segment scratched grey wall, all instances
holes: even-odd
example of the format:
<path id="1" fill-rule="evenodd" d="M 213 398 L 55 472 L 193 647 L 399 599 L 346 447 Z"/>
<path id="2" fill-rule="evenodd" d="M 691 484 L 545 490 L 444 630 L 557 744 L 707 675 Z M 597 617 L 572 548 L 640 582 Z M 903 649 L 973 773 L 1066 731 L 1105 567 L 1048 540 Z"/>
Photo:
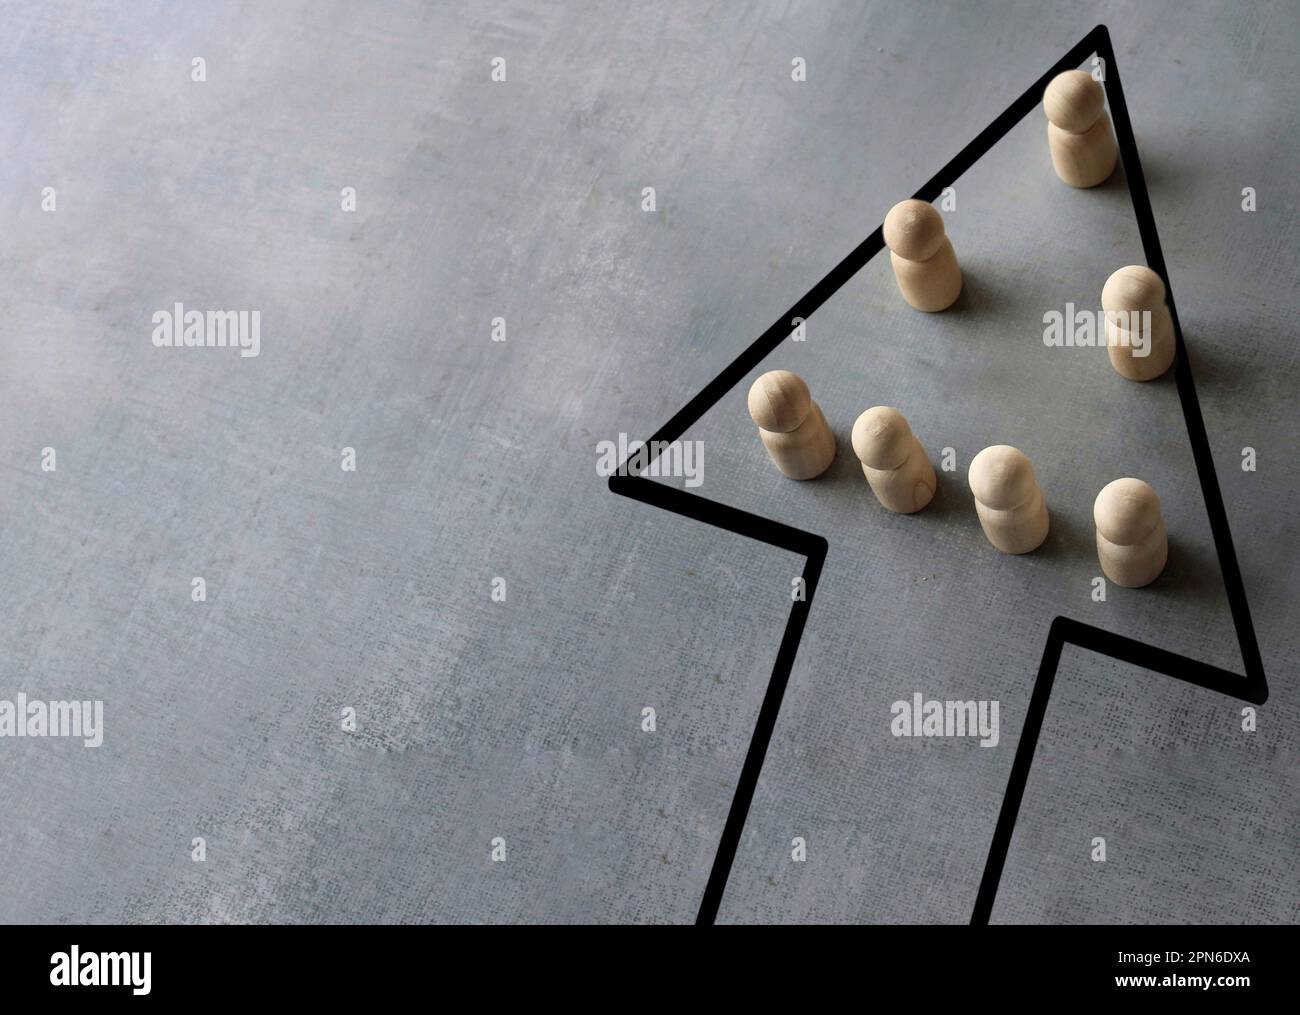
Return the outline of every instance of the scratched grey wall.
<path id="1" fill-rule="evenodd" d="M 474 3 L 80 4 L 0 4 L 1 483 L 0 697 L 102 698 L 105 744 L 0 738 L 0 919 L 11 921 L 685 921 L 693 918 L 786 619 L 795 557 L 611 495 L 595 471 L 597 441 L 657 428 L 1097 21 L 1111 29 L 1272 693 L 1253 735 L 1240 732 L 1238 702 L 1067 649 L 993 918 L 1026 921 L 1296 921 L 1300 907 L 1295 505 L 1296 82 L 1294 5 L 1060 5 L 738 4 L 642 5 Z M 1142 256 L 1122 178 L 1084 195 L 1056 184 L 1035 113 L 962 180 L 949 224 L 968 288 L 953 313 L 924 320 L 899 305 L 886 261 L 877 258 L 765 364 L 803 372 L 840 436 L 840 461 L 818 484 L 784 482 L 765 460 L 736 388 L 687 435 L 705 441 L 704 495 L 825 534 L 832 549 L 719 918 L 730 921 L 963 921 L 968 919 L 1050 617 L 1060 612 L 1235 669 L 1240 664 L 1172 381 L 1126 387 L 1091 350 L 1045 350 L 1031 325 L 1066 299 L 1092 305 L 1107 273 Z M 1174 558 L 1158 587 L 1092 604 L 1089 507 L 1100 482 L 1129 471 L 1150 477 L 1164 500 Z M 856 471 L 846 437 L 856 413 L 880 401 L 903 407 L 932 456 L 952 445 L 962 465 L 917 519 L 882 518 Z M 1053 508 L 1053 537 L 1033 558 L 1002 560 L 983 541 L 964 487 L 964 464 L 986 443 L 1027 449 Z M 895 740 L 888 705 L 913 693 L 1001 701 L 1001 742 Z M 180 301 L 195 309 L 260 309 L 262 354 L 153 347 L 151 314 Z M 1087 859 L 1093 835 L 1108 838 L 1107 864 Z M 808 839 L 808 863 L 790 862 L 791 837 Z M 1238 467 L 1246 445 L 1258 449 L 1258 472 Z M 1241 212 L 1244 186 L 1257 188 L 1258 212 Z M 206 578 L 208 602 L 191 601 L 192 577 Z M 507 862 L 489 861 L 492 838 L 506 839 Z"/>

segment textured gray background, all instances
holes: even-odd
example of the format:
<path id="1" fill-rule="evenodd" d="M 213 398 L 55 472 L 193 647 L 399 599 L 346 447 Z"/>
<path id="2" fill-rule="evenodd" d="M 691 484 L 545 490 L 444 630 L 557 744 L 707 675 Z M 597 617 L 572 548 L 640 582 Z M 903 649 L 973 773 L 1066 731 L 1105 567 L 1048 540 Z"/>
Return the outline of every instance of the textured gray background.
<path id="1" fill-rule="evenodd" d="M 0 739 L 0 919 L 35 921 L 685 921 L 693 918 L 781 635 L 798 558 L 611 495 L 595 472 L 596 441 L 651 433 L 1096 22 L 1110 25 L 1270 684 L 1256 734 L 1239 732 L 1238 702 L 1067 648 L 993 917 L 1002 921 L 1294 922 L 1299 909 L 1295 417 L 1297 6 L 1095 5 L 706 4 L 682 6 L 354 3 L 84 5 L 0 4 L 0 257 L 6 283 L 0 291 L 0 507 L 0 694 L 105 699 L 105 745 Z M 1050 619 L 1059 612 L 1237 670 L 1240 663 L 1173 383 L 1123 384 L 1098 351 L 1044 349 L 1040 315 L 1069 301 L 1092 307 L 1110 270 L 1143 258 L 1122 176 L 1093 192 L 1068 191 L 1050 173 L 1041 117 L 1033 113 L 962 179 L 948 225 L 968 282 L 959 306 L 939 317 L 908 311 L 879 256 L 765 363 L 802 372 L 840 436 L 840 460 L 818 483 L 794 484 L 774 473 L 735 388 L 690 431 L 706 445 L 703 495 L 825 534 L 832 548 L 721 912 L 722 921 L 967 921 Z M 1092 604 L 1091 498 L 1108 479 L 1134 472 L 1153 482 L 1163 500 L 1173 556 L 1158 585 Z M 846 440 L 855 415 L 880 401 L 902 407 L 932 458 L 951 445 L 960 464 L 923 515 L 888 517 L 872 500 Z M 1000 558 L 983 539 L 963 479 L 975 451 L 1005 441 L 1030 454 L 1054 514 L 1049 543 L 1028 558 Z M 912 694 L 1001 700 L 1001 746 L 889 736 L 890 702 Z M 150 314 L 179 300 L 194 308 L 261 309 L 263 355 L 152 348 Z M 1088 861 L 1091 836 L 1107 836 L 1109 863 Z M 339 731 L 340 707 L 358 709 L 360 731 Z M 209 603 L 190 602 L 192 576 L 207 578 Z M 1240 211 L 1241 187 L 1258 188 L 1259 212 Z M 794 835 L 809 840 L 807 864 L 788 859 Z M 38 469 L 43 446 L 58 448 L 58 473 Z M 1244 445 L 1259 449 L 1258 473 L 1239 470 Z M 341 187 L 357 187 L 357 213 L 339 211 Z M 491 57 L 507 57 L 508 82 L 490 82 Z M 58 212 L 39 210 L 43 186 L 58 188 Z M 342 446 L 357 448 L 358 472 L 339 470 Z M 658 211 L 640 211 L 641 187 L 657 187 Z M 639 731 L 642 707 L 658 710 L 658 732 Z M 508 318 L 508 341 L 488 340 L 494 316 Z M 507 863 L 487 859 L 496 835 L 508 839 Z M 208 81 L 190 82 L 191 57 L 207 59 Z M 808 82 L 790 81 L 792 57 L 807 59 Z M 508 580 L 507 603 L 488 599 L 496 575 Z M 188 843 L 201 834 L 209 860 L 192 863 Z"/>

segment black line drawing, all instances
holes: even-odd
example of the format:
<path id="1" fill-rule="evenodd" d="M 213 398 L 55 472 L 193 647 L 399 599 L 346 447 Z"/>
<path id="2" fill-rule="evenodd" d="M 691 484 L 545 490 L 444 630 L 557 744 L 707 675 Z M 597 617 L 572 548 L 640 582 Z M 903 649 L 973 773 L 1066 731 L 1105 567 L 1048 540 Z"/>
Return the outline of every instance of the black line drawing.
<path id="1" fill-rule="evenodd" d="M 1103 58 L 1105 90 L 1147 264 L 1163 279 L 1176 337 L 1175 381 L 1244 666 L 1244 676 L 1058 615 L 1051 623 L 970 922 L 982 926 L 989 920 L 1064 645 L 1073 645 L 1256 705 L 1267 701 L 1268 688 L 1195 387 L 1108 29 L 1098 24 L 912 196 L 932 203 L 1040 102 L 1046 86 L 1057 73 L 1079 67 L 1092 54 Z M 626 461 L 608 481 L 611 492 L 804 555 L 805 601 L 794 601 L 697 915 L 697 924 L 712 924 L 716 918 L 828 549 L 826 538 L 625 472 Z M 654 459 L 656 442 L 674 442 L 789 335 L 793 317 L 807 319 L 883 248 L 883 227 L 877 228 L 647 441 L 648 462 Z"/>

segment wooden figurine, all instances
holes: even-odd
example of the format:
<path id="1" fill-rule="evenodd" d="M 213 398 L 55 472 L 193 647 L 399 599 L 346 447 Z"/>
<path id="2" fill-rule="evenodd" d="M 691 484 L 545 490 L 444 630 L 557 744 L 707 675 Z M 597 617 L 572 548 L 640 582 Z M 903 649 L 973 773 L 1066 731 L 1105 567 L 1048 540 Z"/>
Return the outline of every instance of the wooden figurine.
<path id="1" fill-rule="evenodd" d="M 1104 104 L 1104 88 L 1086 72 L 1071 69 L 1058 75 L 1050 82 L 1044 94 L 1043 105 L 1048 122 L 1049 148 L 1054 169 L 1062 181 L 1076 188 L 1088 188 L 1100 184 L 1110 176 L 1117 162 L 1118 148 Z"/>
<path id="2" fill-rule="evenodd" d="M 806 383 L 793 372 L 778 370 L 762 374 L 752 385 L 748 394 L 748 411 L 757 425 L 763 443 L 775 464 L 788 477 L 799 480 L 811 479 L 823 473 L 836 457 L 836 439 L 817 403 L 813 401 Z"/>
<path id="3" fill-rule="evenodd" d="M 1166 530 L 1162 519 L 1159 499 L 1153 489 L 1142 480 L 1130 477 L 1115 480 L 1104 487 L 1096 499 L 1093 512 L 1096 529 L 1096 542 L 1099 561 L 1106 577 L 1120 586 L 1131 588 L 1146 586 L 1158 577 L 1167 562 L 1168 547 Z"/>
<path id="4" fill-rule="evenodd" d="M 891 252 L 891 261 L 900 291 L 907 302 L 916 309 L 928 312 L 942 311 L 956 302 L 964 282 L 953 247 L 946 235 L 942 216 L 931 204 L 910 198 L 895 205 L 886 216 L 883 228 L 884 239 Z"/>
<path id="5" fill-rule="evenodd" d="M 1160 277 L 1150 268 L 1139 265 L 1128 265 L 1116 271 L 1107 279 L 1101 294 L 1110 361 L 1115 370 L 1128 379 L 1138 381 L 1152 380 L 1166 372 L 1175 358 L 1176 346 L 1172 316 L 1165 300 L 1165 287 Z"/>
<path id="6" fill-rule="evenodd" d="M 1028 458 L 1016 448 L 998 444 L 984 449 L 972 461 L 968 473 L 969 485 L 975 498 L 977 513 L 987 538 L 1000 551 L 1011 554 L 1023 554 L 1036 549 L 1046 538 L 1049 528 L 1049 512 Z"/>
<path id="7" fill-rule="evenodd" d="M 852 445 L 868 482 L 879 502 L 889 510 L 900 513 L 911 513 L 921 510 L 931 501 L 937 486 L 936 473 L 919 441 L 914 435 L 903 415 L 891 407 L 877 406 L 864 411 L 856 420 L 852 433 Z"/>

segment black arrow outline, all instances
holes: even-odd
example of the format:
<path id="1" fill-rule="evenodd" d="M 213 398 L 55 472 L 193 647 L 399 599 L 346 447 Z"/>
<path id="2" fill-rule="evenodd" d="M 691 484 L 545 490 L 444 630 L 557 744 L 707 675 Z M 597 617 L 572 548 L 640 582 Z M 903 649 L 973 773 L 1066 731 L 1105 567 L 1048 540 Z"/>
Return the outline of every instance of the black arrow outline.
<path id="1" fill-rule="evenodd" d="M 1050 68 L 952 160 L 913 195 L 918 200 L 933 202 L 1040 102 L 1048 82 L 1060 72 L 1073 69 L 1094 53 L 1104 59 L 1104 85 L 1147 264 L 1164 280 L 1176 337 L 1175 380 L 1245 670 L 1244 676 L 1058 615 L 1051 624 L 970 922 L 984 926 L 989 920 L 1064 645 L 1074 645 L 1254 704 L 1263 704 L 1269 695 L 1266 678 L 1211 453 L 1108 29 L 1099 24 Z M 614 493 L 803 555 L 806 600 L 794 601 L 695 922 L 710 925 L 715 921 L 828 550 L 826 538 L 625 472 L 626 459 L 607 483 Z M 661 446 L 675 441 L 789 335 L 794 317 L 807 319 L 884 247 L 882 226 L 858 246 L 648 440 L 646 466 Z"/>

